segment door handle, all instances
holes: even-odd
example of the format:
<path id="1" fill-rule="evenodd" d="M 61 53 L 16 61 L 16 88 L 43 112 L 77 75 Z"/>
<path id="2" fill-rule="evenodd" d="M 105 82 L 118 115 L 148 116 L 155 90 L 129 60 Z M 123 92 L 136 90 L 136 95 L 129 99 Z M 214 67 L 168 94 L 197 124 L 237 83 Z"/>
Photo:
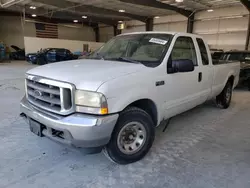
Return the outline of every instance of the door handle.
<path id="1" fill-rule="evenodd" d="M 201 82 L 202 80 L 202 72 L 199 72 L 198 77 L 198 82 Z"/>
<path id="2" fill-rule="evenodd" d="M 165 81 L 158 81 L 154 84 L 157 86 L 160 86 L 165 84 Z"/>

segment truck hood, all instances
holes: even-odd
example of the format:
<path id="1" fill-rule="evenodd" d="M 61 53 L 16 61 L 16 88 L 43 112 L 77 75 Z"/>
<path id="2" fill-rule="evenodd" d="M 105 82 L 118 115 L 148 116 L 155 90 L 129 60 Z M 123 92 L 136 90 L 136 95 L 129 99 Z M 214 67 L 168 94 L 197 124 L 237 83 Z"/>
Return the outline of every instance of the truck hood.
<path id="1" fill-rule="evenodd" d="M 89 60 L 84 59 L 80 60 L 77 60 L 61 62 L 57 63 L 49 64 L 43 66 L 37 67 L 28 71 L 27 74 L 35 75 L 51 79 L 70 83 L 75 85 L 77 89 L 87 90 L 91 91 L 95 91 L 104 83 L 110 80 L 126 75 L 147 69 L 144 65 L 125 62 L 112 61 L 100 60 Z"/>

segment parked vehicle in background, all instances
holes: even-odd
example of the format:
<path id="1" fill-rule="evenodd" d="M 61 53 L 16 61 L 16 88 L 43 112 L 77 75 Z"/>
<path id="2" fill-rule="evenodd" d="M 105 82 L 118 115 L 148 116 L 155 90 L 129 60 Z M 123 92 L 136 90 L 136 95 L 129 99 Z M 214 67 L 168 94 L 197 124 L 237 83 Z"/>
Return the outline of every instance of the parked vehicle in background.
<path id="1" fill-rule="evenodd" d="M 78 147 L 102 147 L 105 154 L 113 161 L 120 164 L 132 163 L 141 159 L 146 155 L 154 142 L 155 134 L 155 128 L 162 122 L 174 116 L 197 106 L 208 100 L 215 98 L 218 107 L 225 109 L 229 107 L 232 95 L 232 91 L 237 84 L 239 78 L 240 64 L 224 61 L 219 64 L 213 65 L 210 51 L 208 46 L 201 37 L 196 35 L 170 32 L 139 32 L 120 35 L 113 38 L 98 50 L 85 59 L 69 62 L 64 62 L 38 67 L 28 71 L 26 75 L 26 94 L 21 103 L 21 112 L 28 120 L 32 132 L 40 136 L 45 136 L 56 141 Z"/>
<path id="2" fill-rule="evenodd" d="M 250 91 L 250 51 L 227 51 L 229 52 L 225 52 L 221 58 L 221 60 L 232 61 L 236 62 L 240 62 L 241 64 L 240 79 L 239 84 L 245 86 L 247 86 L 249 91 Z"/>
<path id="3" fill-rule="evenodd" d="M 91 54 L 89 52 L 85 51 L 81 52 L 74 52 L 73 54 L 78 56 L 78 59 L 85 59 Z"/>
<path id="4" fill-rule="evenodd" d="M 36 53 L 30 53 L 26 55 L 26 60 L 31 63 L 34 64 L 43 65 L 49 63 L 64 61 L 72 60 L 77 59 L 78 59 L 78 56 L 70 52 L 70 50 L 62 48 L 45 48 L 47 49 L 42 49 Z"/>
<path id="5" fill-rule="evenodd" d="M 25 49 L 22 49 L 14 45 L 11 45 L 11 48 L 14 49 L 14 52 L 11 52 L 10 55 L 10 59 L 15 60 L 25 60 Z"/>
<path id="6" fill-rule="evenodd" d="M 0 41 L 0 62 L 3 62 L 5 60 L 6 56 L 5 46 L 3 42 Z"/>
<path id="7" fill-rule="evenodd" d="M 210 49 L 212 58 L 214 60 L 219 60 L 223 54 L 225 52 L 221 49 Z"/>

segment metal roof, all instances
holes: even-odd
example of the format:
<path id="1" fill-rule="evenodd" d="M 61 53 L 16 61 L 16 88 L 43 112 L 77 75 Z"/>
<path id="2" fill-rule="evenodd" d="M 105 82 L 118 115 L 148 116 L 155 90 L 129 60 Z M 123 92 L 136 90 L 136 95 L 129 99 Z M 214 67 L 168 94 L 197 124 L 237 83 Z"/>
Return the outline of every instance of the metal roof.
<path id="1" fill-rule="evenodd" d="M 240 0 L 183 0 L 183 2 L 175 2 L 178 0 L 1 0 L 2 4 L 2 10 L 21 12 L 25 9 L 26 14 L 36 14 L 38 18 L 41 17 L 54 18 L 68 20 L 72 20 L 76 19 L 80 22 L 89 23 L 102 23 L 110 25 L 114 25 L 120 20 L 139 20 L 145 22 L 147 18 L 151 18 L 155 16 L 161 16 L 165 15 L 174 14 L 177 12 L 188 17 L 193 11 L 205 10 L 233 6 L 242 4 Z M 36 7 L 36 9 L 30 9 L 30 5 Z M 119 10 L 123 10 L 126 12 L 119 12 Z M 87 18 L 82 18 L 82 16 L 87 16 Z"/>
<path id="2" fill-rule="evenodd" d="M 179 3 L 174 0 L 159 0 L 164 3 L 165 3 L 182 8 L 187 10 L 191 10 L 194 11 L 207 9 L 216 8 L 228 7 L 234 5 L 239 5 L 241 4 L 240 0 L 183 0 L 183 2 L 179 2 Z"/>

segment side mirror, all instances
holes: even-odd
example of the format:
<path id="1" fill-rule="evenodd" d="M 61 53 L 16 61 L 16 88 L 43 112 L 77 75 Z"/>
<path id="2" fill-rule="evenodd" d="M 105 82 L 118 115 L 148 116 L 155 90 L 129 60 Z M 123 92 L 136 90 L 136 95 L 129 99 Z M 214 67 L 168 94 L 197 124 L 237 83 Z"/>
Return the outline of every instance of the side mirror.
<path id="1" fill-rule="evenodd" d="M 194 67 L 195 69 L 193 61 L 188 59 L 181 59 L 179 60 L 173 60 L 172 63 L 172 69 L 171 73 L 184 72 L 190 72 L 194 71 Z"/>

